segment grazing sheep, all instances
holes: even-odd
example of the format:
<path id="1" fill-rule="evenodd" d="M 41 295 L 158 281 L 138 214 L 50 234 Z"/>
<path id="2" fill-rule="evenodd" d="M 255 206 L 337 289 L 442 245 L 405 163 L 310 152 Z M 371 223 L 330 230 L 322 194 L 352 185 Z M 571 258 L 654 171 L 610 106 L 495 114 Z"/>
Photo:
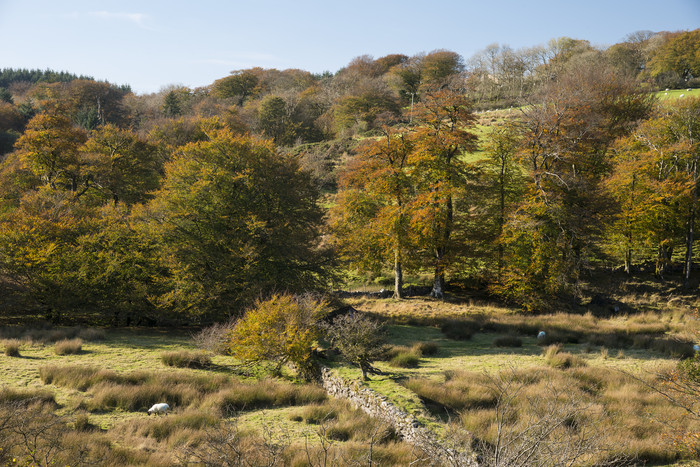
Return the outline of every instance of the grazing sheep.
<path id="1" fill-rule="evenodd" d="M 681 94 L 680 96 L 681 98 L 686 96 L 684 95 L 686 94 Z"/>
<path id="2" fill-rule="evenodd" d="M 544 339 L 546 337 L 546 333 L 544 331 L 540 331 L 537 336 L 537 339 L 540 340 Z"/>
<path id="3" fill-rule="evenodd" d="M 163 414 L 167 415 L 167 414 L 170 409 L 169 405 L 166 403 L 157 403 L 159 404 L 154 404 L 148 411 L 149 415 L 153 413 L 158 414 Z"/>

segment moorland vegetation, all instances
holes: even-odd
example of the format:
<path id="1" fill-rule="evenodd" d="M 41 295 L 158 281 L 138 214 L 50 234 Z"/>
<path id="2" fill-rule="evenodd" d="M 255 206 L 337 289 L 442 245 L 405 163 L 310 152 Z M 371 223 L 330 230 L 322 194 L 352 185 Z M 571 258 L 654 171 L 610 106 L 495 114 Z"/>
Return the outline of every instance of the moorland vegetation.
<path id="1" fill-rule="evenodd" d="M 561 38 L 522 51 L 494 44 L 468 60 L 446 49 L 418 55 L 359 56 L 335 74 L 255 68 L 235 71 L 203 88 L 168 87 L 152 95 L 135 95 L 126 87 L 64 72 L 4 69 L 0 75 L 0 309 L 3 384 L 0 388 L 0 463 L 148 465 L 246 465 L 429 464 L 432 455 L 401 440 L 394 429 L 328 396 L 313 382 L 321 365 L 384 396 L 433 431 L 448 446 L 475 452 L 484 465 L 584 465 L 670 463 L 699 457 L 697 322 L 698 164 L 700 160 L 700 30 L 638 34 L 607 48 L 594 48 L 585 40 Z M 144 418 L 147 407 L 165 401 L 175 409 L 167 418 Z M 390 291 L 341 299 L 333 290 L 352 288 Z M 330 309 L 360 310 L 329 320 Z"/>

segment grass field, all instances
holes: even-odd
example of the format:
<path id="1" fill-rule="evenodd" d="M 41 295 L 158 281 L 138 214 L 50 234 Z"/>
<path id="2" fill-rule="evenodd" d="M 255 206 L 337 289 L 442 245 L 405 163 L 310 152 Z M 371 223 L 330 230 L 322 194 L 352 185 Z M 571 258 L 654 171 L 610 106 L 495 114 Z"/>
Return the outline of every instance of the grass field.
<path id="1" fill-rule="evenodd" d="M 559 401 L 572 399 L 588 408 L 580 422 L 605 433 L 605 443 L 615 448 L 599 449 L 587 462 L 617 459 L 650 465 L 671 465 L 690 455 L 675 443 L 663 424 L 683 417 L 683 413 L 639 380 L 653 384 L 658 373 L 675 366 L 679 355 L 687 354 L 696 324 L 692 313 L 698 302 L 627 296 L 626 300 L 648 311 L 607 317 L 588 313 L 527 316 L 505 306 L 483 301 L 456 299 L 443 302 L 421 298 L 402 300 L 357 298 L 348 303 L 387 322 L 393 354 L 411 354 L 412 358 L 376 362 L 382 373 L 361 384 L 383 394 L 441 436 L 449 439 L 448 425 L 472 432 L 472 443 L 492 443 L 498 406 L 494 398 L 494 382 L 510 375 L 524 395 L 513 409 L 511 430 L 540 413 L 535 395 L 551 390 Z M 242 369 L 230 356 L 212 355 L 205 369 L 174 368 L 163 363 L 163 356 L 197 351 L 188 330 L 137 329 L 73 330 L 62 337 L 60 330 L 37 331 L 31 339 L 6 328 L 0 337 L 15 337 L 19 356 L 0 355 L 0 399 L 14 398 L 12 390 L 46 399 L 36 410 L 48 417 L 60 416 L 72 428 L 67 432 L 89 448 L 90 455 L 125 465 L 170 465 L 180 458 L 192 458 L 223 449 L 221 432 L 235 433 L 235 450 L 280 457 L 288 465 L 322 465 L 319 456 L 332 454 L 337 461 L 364 458 L 369 441 L 384 428 L 342 402 L 328 400 L 320 388 L 285 378 L 271 378 Z M 387 434 L 375 447 L 382 465 L 405 465 L 416 459 L 413 448 Z M 166 418 L 148 417 L 144 410 L 162 399 L 172 403 L 173 413 Z M 63 337 L 82 340 L 78 353 L 58 356 L 55 341 Z M 337 361 L 326 362 L 347 380 L 361 380 L 360 370 Z M 55 453 L 55 462 L 75 463 L 74 452 L 67 448 Z M 540 329 L 547 332 L 547 343 L 536 338 Z M 3 446 L 0 438 L 0 464 L 7 460 L 2 458 Z M 698 429 L 694 420 L 686 428 Z M 95 427 L 80 432 L 79 426 Z M 324 451 L 327 442 L 333 449 Z"/>
<path id="2" fill-rule="evenodd" d="M 665 91 L 660 91 L 654 94 L 661 100 L 678 99 L 685 97 L 700 97 L 700 88 L 693 89 L 677 89 Z"/>

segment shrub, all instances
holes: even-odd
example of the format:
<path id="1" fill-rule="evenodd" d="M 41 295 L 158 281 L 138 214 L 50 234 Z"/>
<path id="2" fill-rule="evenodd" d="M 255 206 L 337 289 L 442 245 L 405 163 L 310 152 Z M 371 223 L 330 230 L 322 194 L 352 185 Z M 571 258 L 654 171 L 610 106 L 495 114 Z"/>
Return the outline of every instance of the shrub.
<path id="1" fill-rule="evenodd" d="M 3 341 L 2 341 L 4 348 L 4 352 L 6 356 L 15 357 L 21 356 L 19 350 L 21 345 L 21 341 L 17 339 L 8 339 Z"/>
<path id="2" fill-rule="evenodd" d="M 493 341 L 492 345 L 496 347 L 522 347 L 522 339 L 516 336 L 502 336 L 497 338 Z"/>
<path id="3" fill-rule="evenodd" d="M 311 378 L 313 372 L 312 349 L 320 334 L 319 322 L 327 312 L 327 303 L 308 295 L 300 296 L 285 295 L 275 295 L 265 301 L 259 301 L 252 309 L 248 310 L 243 318 L 237 322 L 231 334 L 229 344 L 232 355 L 246 362 L 255 362 L 270 361 L 276 363 L 275 372 L 279 372 L 284 364 L 288 362 L 294 363 L 301 377 Z"/>
<path id="4" fill-rule="evenodd" d="M 66 355 L 77 354 L 82 351 L 82 340 L 78 338 L 68 339 L 58 341 L 54 346 L 54 352 L 58 355 Z"/>
<path id="5" fill-rule="evenodd" d="M 211 365 L 211 358 L 203 352 L 175 351 L 161 353 L 161 360 L 165 365 L 180 368 L 205 368 Z"/>

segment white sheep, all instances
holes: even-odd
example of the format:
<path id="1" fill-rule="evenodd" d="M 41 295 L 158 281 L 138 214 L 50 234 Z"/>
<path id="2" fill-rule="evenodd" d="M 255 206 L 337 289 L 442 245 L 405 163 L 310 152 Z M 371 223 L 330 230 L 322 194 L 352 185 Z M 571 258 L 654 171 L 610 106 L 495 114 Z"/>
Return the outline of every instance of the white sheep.
<path id="1" fill-rule="evenodd" d="M 540 340 L 544 339 L 546 336 L 546 335 L 545 331 L 540 331 L 537 336 L 537 339 Z"/>
<path id="2" fill-rule="evenodd" d="M 158 414 L 163 414 L 167 415 L 167 414 L 170 409 L 169 405 L 166 403 L 157 403 L 159 404 L 154 404 L 148 411 L 149 415 L 153 413 Z"/>

